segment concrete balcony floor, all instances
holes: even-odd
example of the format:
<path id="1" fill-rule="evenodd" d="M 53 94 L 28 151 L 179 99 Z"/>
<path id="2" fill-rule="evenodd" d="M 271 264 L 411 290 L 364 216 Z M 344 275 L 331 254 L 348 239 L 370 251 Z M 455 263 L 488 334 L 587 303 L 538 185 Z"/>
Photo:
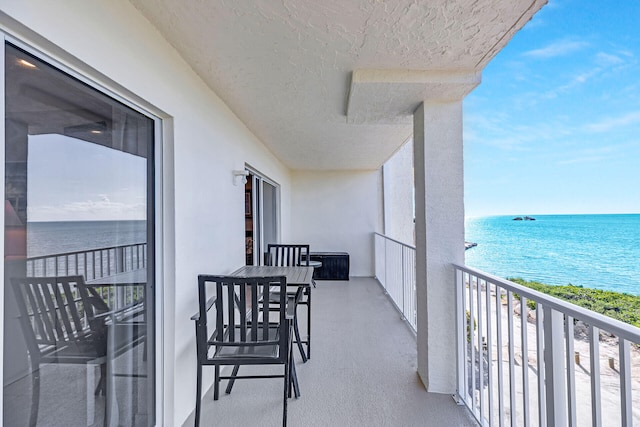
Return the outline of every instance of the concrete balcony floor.
<path id="1" fill-rule="evenodd" d="M 374 278 L 354 278 L 349 281 L 319 281 L 312 295 L 312 359 L 303 364 L 296 349 L 296 366 L 302 397 L 289 399 L 288 426 L 477 426 L 476 422 L 464 407 L 456 405 L 451 395 L 427 393 L 417 374 L 416 349 L 415 337 Z M 214 402 L 211 388 L 203 398 L 201 425 L 250 426 L 276 426 L 281 424 L 282 408 L 282 380 L 278 379 L 238 380 L 229 396 L 225 394 L 226 381 L 222 381 L 220 399 Z M 204 367 L 204 374 L 211 380 L 214 367 Z M 183 425 L 193 426 L 193 414 Z M 240 374 L 247 374 L 251 368 L 241 368 Z M 306 319 L 306 313 L 301 308 L 299 316 Z M 301 331 L 306 330 L 306 324 L 301 324 Z"/>

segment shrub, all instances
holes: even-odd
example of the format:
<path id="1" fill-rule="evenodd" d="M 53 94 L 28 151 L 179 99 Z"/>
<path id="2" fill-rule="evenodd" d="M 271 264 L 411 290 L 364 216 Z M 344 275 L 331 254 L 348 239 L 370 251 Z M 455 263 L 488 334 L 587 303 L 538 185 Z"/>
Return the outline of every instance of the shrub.
<path id="1" fill-rule="evenodd" d="M 552 296 L 607 316 L 630 324 L 640 328 L 640 296 L 637 296 L 625 293 L 587 288 L 570 284 L 563 286 L 556 286 L 548 285 L 533 281 L 528 281 L 518 278 L 509 278 L 509 280 L 535 290 Z M 528 307 L 532 303 L 536 304 L 532 301 L 528 301 Z"/>
<path id="2" fill-rule="evenodd" d="M 470 322 L 471 318 L 470 311 L 466 309 L 466 324 L 467 338 L 467 342 L 471 342 L 471 337 Z M 477 327 L 476 319 L 474 317 L 473 322 L 473 330 L 476 331 Z"/>

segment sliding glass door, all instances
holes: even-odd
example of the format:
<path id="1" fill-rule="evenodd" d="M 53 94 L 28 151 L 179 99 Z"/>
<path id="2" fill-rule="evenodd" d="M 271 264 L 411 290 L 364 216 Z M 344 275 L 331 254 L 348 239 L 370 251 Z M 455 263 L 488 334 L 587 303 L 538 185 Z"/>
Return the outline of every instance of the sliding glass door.
<path id="1" fill-rule="evenodd" d="M 245 188 L 245 224 L 246 258 L 246 265 L 263 265 L 264 261 L 263 255 L 266 251 L 269 243 L 279 243 L 279 190 L 278 185 L 253 170 L 248 170 L 249 174 Z"/>
<path id="2" fill-rule="evenodd" d="M 16 46 L 4 45 L 5 124 L 4 341 L 3 425 L 77 426 L 98 425 L 143 426 L 155 424 L 154 225 L 154 119 L 127 105 Z"/>

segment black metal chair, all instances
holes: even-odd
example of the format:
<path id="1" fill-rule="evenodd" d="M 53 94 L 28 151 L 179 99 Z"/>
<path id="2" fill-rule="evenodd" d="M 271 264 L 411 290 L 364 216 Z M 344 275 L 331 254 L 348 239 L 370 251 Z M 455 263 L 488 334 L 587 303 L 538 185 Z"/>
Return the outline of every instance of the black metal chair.
<path id="1" fill-rule="evenodd" d="M 291 387 L 295 385 L 297 397 L 298 393 L 292 354 L 291 325 L 293 318 L 293 307 L 287 304 L 286 285 L 286 277 L 241 277 L 206 275 L 198 275 L 199 311 L 191 319 L 195 321 L 197 350 L 197 378 L 195 426 L 199 426 L 201 409 L 202 379 L 202 366 L 211 365 L 215 367 L 214 390 L 214 400 L 219 400 L 219 380 L 228 379 L 226 393 L 230 394 L 236 379 L 275 378 L 284 378 L 283 401 L 283 427 L 287 424 L 287 400 L 291 393 Z M 284 371 L 283 375 L 254 375 L 242 376 L 238 373 L 240 365 L 283 365 Z M 278 292 L 279 304 L 277 309 L 272 311 L 269 304 L 262 304 L 263 299 L 269 301 L 272 294 Z M 225 376 L 219 374 L 222 366 L 233 366 L 232 374 Z M 213 328 L 209 329 L 208 312 L 213 308 Z M 215 292 L 212 297 L 207 291 L 213 287 Z"/>
<path id="2" fill-rule="evenodd" d="M 311 327 L 311 289 L 305 288 L 303 294 L 296 298 L 296 293 L 290 291 L 288 294 L 290 301 L 295 303 L 294 330 L 295 340 L 304 364 L 310 357 Z M 310 258 L 309 245 L 305 244 L 268 244 L 268 249 L 265 255 L 265 264 L 275 266 L 309 266 Z M 306 340 L 302 340 L 300 335 L 297 309 L 299 304 L 307 307 L 307 336 Z M 271 304 L 277 304 L 276 300 L 272 299 Z M 304 351 L 303 344 L 307 346 L 306 352 Z"/>
<path id="3" fill-rule="evenodd" d="M 122 310 L 111 310 L 105 302 L 94 289 L 85 287 L 83 276 L 68 276 L 66 277 L 37 277 L 15 278 L 11 279 L 20 315 L 20 322 L 26 343 L 32 370 L 32 398 L 29 425 L 34 427 L 37 423 L 40 397 L 40 367 L 44 364 L 95 364 L 100 366 L 101 376 L 94 393 L 108 396 L 107 389 L 107 378 L 109 358 L 121 354 L 144 340 L 144 328 L 139 328 L 138 322 L 128 323 L 136 311 L 132 306 Z M 118 328 L 123 317 L 127 317 L 127 324 L 130 329 L 125 343 L 108 336 Z M 105 402 L 105 422 L 108 418 L 108 402 Z M 109 349 L 116 341 L 118 347 Z"/>

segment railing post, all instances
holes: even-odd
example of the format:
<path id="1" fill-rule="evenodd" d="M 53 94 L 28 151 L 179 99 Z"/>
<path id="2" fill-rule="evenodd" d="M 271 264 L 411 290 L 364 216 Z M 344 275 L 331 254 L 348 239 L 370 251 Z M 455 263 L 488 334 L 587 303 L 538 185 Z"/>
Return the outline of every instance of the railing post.
<path id="1" fill-rule="evenodd" d="M 116 249 L 116 261 L 115 259 L 116 265 L 116 273 L 124 272 L 124 249 L 123 247 L 119 247 L 117 248 Z"/>
<path id="2" fill-rule="evenodd" d="M 388 279 L 387 275 L 388 267 L 387 246 L 387 239 L 385 239 L 384 242 L 384 252 L 385 256 L 384 267 L 385 268 L 384 275 L 384 285 L 385 291 L 389 292 L 388 291 L 387 285 L 388 283 Z"/>
<path id="3" fill-rule="evenodd" d="M 567 395 L 564 360 L 564 317 L 563 313 L 545 306 L 543 309 L 544 313 L 544 356 L 545 378 L 546 422 L 546 426 L 559 426 L 566 425 L 567 421 Z"/>
<path id="4" fill-rule="evenodd" d="M 456 305 L 456 328 L 457 372 L 457 387 L 455 399 L 458 404 L 462 404 L 461 399 L 462 393 L 465 393 L 464 382 L 464 372 L 465 356 L 464 341 L 466 338 L 464 328 L 465 311 L 463 294 L 464 290 L 464 273 L 459 269 L 455 267 Z"/>
<path id="5" fill-rule="evenodd" d="M 405 271 L 405 248 L 402 246 L 400 246 L 401 254 L 401 263 L 402 285 L 402 312 L 405 319 L 408 319 L 407 316 L 405 301 L 406 286 Z"/>
<path id="6" fill-rule="evenodd" d="M 628 426 L 632 426 L 633 420 L 631 382 L 630 344 L 627 340 L 620 337 L 619 340 L 620 388 L 621 406 L 622 425 Z"/>
<path id="7" fill-rule="evenodd" d="M 592 419 L 592 426 L 597 427 L 602 427 L 601 396 L 600 369 L 599 332 L 599 328 L 590 325 L 589 331 L 590 345 L 590 365 L 591 371 L 590 375 L 591 385 L 591 397 Z"/>

